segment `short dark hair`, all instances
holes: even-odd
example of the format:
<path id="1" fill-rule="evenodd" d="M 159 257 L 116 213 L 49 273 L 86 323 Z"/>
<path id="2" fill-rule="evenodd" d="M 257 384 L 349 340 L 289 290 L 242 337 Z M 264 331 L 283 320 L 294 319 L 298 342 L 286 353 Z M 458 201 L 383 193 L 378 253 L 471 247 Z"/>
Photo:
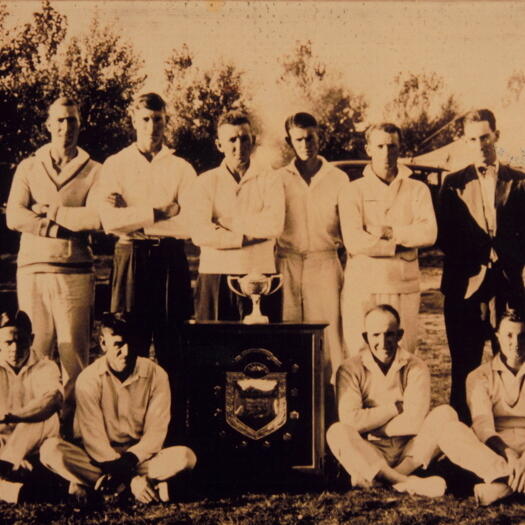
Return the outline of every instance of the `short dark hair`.
<path id="1" fill-rule="evenodd" d="M 525 324 L 525 316 L 522 310 L 511 308 L 507 308 L 507 309 L 502 316 L 499 321 L 498 326 L 498 331 L 502 322 L 506 320 L 512 322 Z"/>
<path id="2" fill-rule="evenodd" d="M 132 334 L 133 319 L 131 314 L 127 312 L 105 312 L 102 316 L 100 324 L 100 329 L 109 329 L 113 334 L 122 336 L 127 342 Z"/>
<path id="3" fill-rule="evenodd" d="M 396 133 L 400 141 L 402 140 L 402 136 L 401 129 L 396 125 L 392 123 L 388 122 L 382 122 L 380 123 L 372 124 L 366 129 L 365 134 L 365 138 L 367 143 L 369 142 L 372 132 L 379 130 L 379 131 L 383 131 L 387 133 L 392 134 Z"/>
<path id="4" fill-rule="evenodd" d="M 5 311 L 0 313 L 0 328 L 11 327 L 16 327 L 20 331 L 22 331 L 28 334 L 32 334 L 32 324 L 30 318 L 24 311 L 20 310 L 16 312 L 11 312 Z"/>
<path id="5" fill-rule="evenodd" d="M 312 114 L 305 112 L 298 112 L 288 117 L 285 122 L 285 130 L 287 135 L 289 135 L 290 129 L 294 127 L 305 129 L 311 127 L 318 128 L 318 122 Z"/>
<path id="6" fill-rule="evenodd" d="M 245 112 L 238 110 L 229 110 L 220 115 L 218 119 L 216 127 L 216 132 L 222 126 L 227 124 L 232 125 L 240 125 L 247 124 L 251 126 L 252 124 L 249 117 Z"/>
<path id="7" fill-rule="evenodd" d="M 399 327 L 401 323 L 400 315 L 398 311 L 392 306 L 388 304 L 380 304 L 373 307 L 366 312 L 365 317 L 366 318 L 370 314 L 375 311 L 378 311 L 390 313 L 396 320 L 398 327 Z"/>
<path id="8" fill-rule="evenodd" d="M 465 124 L 473 122 L 478 122 L 487 121 L 492 131 L 496 131 L 496 119 L 494 114 L 491 110 L 487 109 L 481 109 L 468 112 L 463 118 L 463 134 L 464 132 Z"/>
<path id="9" fill-rule="evenodd" d="M 166 111 L 166 104 L 163 98 L 159 94 L 152 92 L 141 94 L 134 98 L 131 106 L 132 112 L 140 108 L 144 108 L 153 111 Z"/>

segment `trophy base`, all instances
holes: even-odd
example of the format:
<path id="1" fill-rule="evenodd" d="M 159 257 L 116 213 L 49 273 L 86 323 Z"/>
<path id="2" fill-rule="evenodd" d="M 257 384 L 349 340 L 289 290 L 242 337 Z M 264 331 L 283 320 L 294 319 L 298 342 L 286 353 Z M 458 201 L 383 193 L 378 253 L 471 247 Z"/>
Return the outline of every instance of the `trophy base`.
<path id="1" fill-rule="evenodd" d="M 269 320 L 268 316 L 260 315 L 248 314 L 250 315 L 245 316 L 242 322 L 245 324 L 269 324 Z"/>

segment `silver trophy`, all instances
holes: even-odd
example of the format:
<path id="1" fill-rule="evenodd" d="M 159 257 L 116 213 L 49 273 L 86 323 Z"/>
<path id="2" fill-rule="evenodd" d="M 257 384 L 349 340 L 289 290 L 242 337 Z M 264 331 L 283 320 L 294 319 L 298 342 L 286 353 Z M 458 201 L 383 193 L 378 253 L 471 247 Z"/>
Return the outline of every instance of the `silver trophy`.
<path id="1" fill-rule="evenodd" d="M 256 272 L 252 272 L 242 277 L 229 275 L 227 281 L 229 288 L 238 295 L 245 297 L 250 297 L 252 302 L 252 311 L 249 315 L 245 316 L 242 322 L 248 324 L 265 324 L 269 323 L 269 318 L 261 314 L 260 305 L 261 295 L 269 295 L 276 292 L 283 285 L 283 278 L 282 274 L 276 274 L 269 276 Z M 277 285 L 274 287 L 274 281 L 277 281 Z M 237 283 L 238 288 L 234 285 Z"/>

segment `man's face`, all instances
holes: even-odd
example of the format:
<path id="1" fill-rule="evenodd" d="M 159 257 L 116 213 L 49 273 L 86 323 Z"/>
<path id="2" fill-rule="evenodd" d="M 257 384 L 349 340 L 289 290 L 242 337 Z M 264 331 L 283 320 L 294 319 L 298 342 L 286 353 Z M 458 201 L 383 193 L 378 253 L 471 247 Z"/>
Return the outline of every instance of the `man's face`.
<path id="1" fill-rule="evenodd" d="M 0 329 L 0 358 L 5 362 L 14 368 L 20 368 L 26 360 L 29 354 L 32 341 L 32 335 L 18 329 L 19 327 L 9 326 Z"/>
<path id="2" fill-rule="evenodd" d="M 151 110 L 143 107 L 135 109 L 132 115 L 132 121 L 137 137 L 137 143 L 140 150 L 145 153 L 153 153 L 159 150 L 162 144 L 167 121 L 166 111 L 162 110 Z"/>
<path id="3" fill-rule="evenodd" d="M 245 123 L 240 125 L 224 124 L 219 127 L 217 134 L 218 136 L 216 142 L 217 147 L 224 155 L 226 163 L 229 167 L 234 168 L 238 166 L 248 164 L 254 145 L 254 137 L 252 133 L 250 125 Z"/>
<path id="4" fill-rule="evenodd" d="M 367 154 L 371 157 L 372 168 L 378 173 L 382 173 L 396 169 L 400 150 L 400 141 L 398 133 L 390 133 L 377 129 L 372 132 L 366 145 Z"/>
<path id="5" fill-rule="evenodd" d="M 373 310 L 365 319 L 365 339 L 372 353 L 377 360 L 384 364 L 390 364 L 394 358 L 398 347 L 398 343 L 404 333 L 399 327 L 395 318 L 391 313 L 378 310 Z"/>
<path id="6" fill-rule="evenodd" d="M 499 131 L 492 130 L 488 121 L 480 121 L 476 122 L 467 122 L 464 126 L 464 139 L 468 146 L 472 156 L 472 161 L 477 165 L 492 164 L 497 160 L 496 151 L 496 144 L 499 138 Z"/>
<path id="7" fill-rule="evenodd" d="M 507 319 L 503 319 L 498 330 L 497 335 L 501 351 L 507 363 L 511 366 L 520 367 L 525 361 L 525 324 L 521 322 L 517 322 Z"/>
<path id="8" fill-rule="evenodd" d="M 80 129 L 80 120 L 78 108 L 74 105 L 68 106 L 58 105 L 51 106 L 46 123 L 47 128 L 51 136 L 51 142 L 59 147 L 68 148 L 76 147 Z"/>
<path id="9" fill-rule="evenodd" d="M 125 370 L 132 370 L 135 365 L 137 357 L 136 349 L 125 340 L 121 334 L 115 334 L 111 329 L 103 327 L 101 335 L 100 342 L 102 349 L 105 353 L 110 368 L 116 372 L 122 372 Z"/>
<path id="10" fill-rule="evenodd" d="M 293 149 L 298 159 L 302 161 L 306 161 L 317 157 L 319 150 L 319 141 L 318 132 L 315 127 L 301 128 L 297 127 L 293 127 L 289 129 L 288 142 Z"/>

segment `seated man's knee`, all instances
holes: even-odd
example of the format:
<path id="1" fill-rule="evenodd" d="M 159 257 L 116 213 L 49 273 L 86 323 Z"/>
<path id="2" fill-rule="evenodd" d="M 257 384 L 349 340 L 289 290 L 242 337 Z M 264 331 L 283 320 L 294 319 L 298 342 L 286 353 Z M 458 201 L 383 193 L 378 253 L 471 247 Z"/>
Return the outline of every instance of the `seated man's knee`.
<path id="1" fill-rule="evenodd" d="M 181 449 L 180 453 L 182 457 L 182 461 L 184 464 L 183 470 L 193 470 L 197 463 L 197 457 L 193 450 L 189 447 L 181 446 L 182 451 Z"/>
<path id="2" fill-rule="evenodd" d="M 334 448 L 339 448 L 340 444 L 348 441 L 353 436 L 359 436 L 359 434 L 354 428 L 344 424 L 345 423 L 337 422 L 330 426 L 326 434 L 326 440 L 331 450 L 334 450 Z"/>
<path id="3" fill-rule="evenodd" d="M 449 405 L 445 404 L 437 407 L 431 410 L 427 417 L 436 425 L 442 425 L 458 421 L 458 416 L 456 411 Z"/>
<path id="4" fill-rule="evenodd" d="M 57 437 L 50 437 L 44 441 L 40 448 L 39 455 L 41 463 L 45 466 L 48 467 L 56 462 L 57 458 L 61 457 L 60 443 L 61 439 Z"/>

